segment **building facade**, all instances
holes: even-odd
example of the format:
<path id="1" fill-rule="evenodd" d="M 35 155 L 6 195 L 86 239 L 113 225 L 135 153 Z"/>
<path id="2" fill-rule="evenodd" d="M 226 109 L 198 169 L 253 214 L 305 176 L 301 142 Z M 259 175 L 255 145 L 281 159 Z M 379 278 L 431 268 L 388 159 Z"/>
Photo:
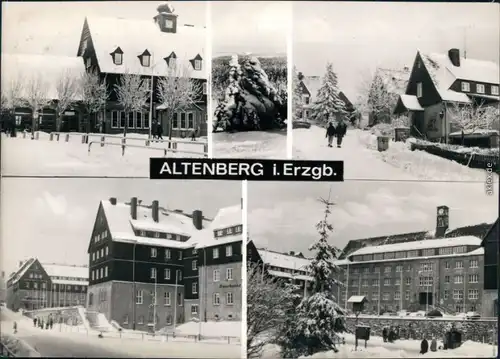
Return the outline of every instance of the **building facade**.
<path id="1" fill-rule="evenodd" d="M 499 92 L 499 65 L 492 62 L 466 58 L 461 54 L 459 49 L 450 49 L 447 54 L 427 54 L 419 51 L 416 55 L 410 77 L 405 92 L 401 94 L 393 112 L 398 115 L 405 114 L 410 118 L 412 135 L 415 136 L 447 143 L 450 133 L 461 130 L 455 123 L 456 107 L 471 104 L 475 106 L 480 104 L 484 106 L 497 106 L 500 99 Z"/>
<path id="2" fill-rule="evenodd" d="M 44 308 L 64 307 L 80 305 L 85 305 L 88 283 L 87 272 L 88 274 L 88 268 L 84 266 L 75 266 L 59 264 L 46 264 L 40 263 L 35 257 L 20 263 L 19 268 L 13 273 L 9 277 L 7 281 L 7 306 L 14 311 L 21 309 L 26 310 L 34 310 Z"/>
<path id="3" fill-rule="evenodd" d="M 88 311 L 104 314 L 108 321 L 114 321 L 124 328 L 150 331 L 172 326 L 194 319 L 208 320 L 241 318 L 241 271 L 235 263 L 236 258 L 241 262 L 241 251 L 236 244 L 232 246 L 231 253 L 226 247 L 232 243 L 217 240 L 212 225 L 224 217 L 228 209 L 221 209 L 213 221 L 204 217 L 201 211 L 196 210 L 189 214 L 178 210 L 168 210 L 159 206 L 158 201 L 153 201 L 151 205 L 145 205 L 135 197 L 126 203 L 120 203 L 114 198 L 100 202 L 88 250 L 89 258 L 89 274 L 90 282 L 88 300 Z M 225 295 L 227 302 L 234 309 L 232 317 L 210 307 L 212 301 L 208 300 L 200 304 L 200 292 L 205 294 L 205 298 L 215 297 L 214 287 L 218 286 L 226 292 L 230 291 L 220 285 L 227 285 L 229 289 L 239 284 L 239 289 L 234 291 L 232 297 Z M 215 249 L 219 244 L 224 242 L 224 252 L 220 249 L 221 256 L 214 259 Z M 241 234 L 241 209 L 237 223 L 232 225 L 234 232 L 238 227 Z M 220 266 L 219 272 L 225 272 L 216 277 L 214 266 Z M 225 308 L 221 299 L 220 308 Z"/>
<path id="4" fill-rule="evenodd" d="M 499 220 L 497 219 L 483 239 L 482 244 L 484 251 L 484 290 L 482 308 L 482 317 L 499 317 L 498 296 L 498 292 L 499 286 L 498 282 L 500 277 L 499 272 L 498 260 L 499 252 Z"/>

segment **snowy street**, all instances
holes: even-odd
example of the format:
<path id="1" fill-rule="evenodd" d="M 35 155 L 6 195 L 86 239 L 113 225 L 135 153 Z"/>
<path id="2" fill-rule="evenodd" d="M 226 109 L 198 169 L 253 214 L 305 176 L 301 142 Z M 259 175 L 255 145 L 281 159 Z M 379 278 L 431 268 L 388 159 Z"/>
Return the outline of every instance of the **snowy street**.
<path id="1" fill-rule="evenodd" d="M 261 132 L 255 131 L 253 132 L 225 133 L 214 133 L 212 139 L 213 143 L 212 152 L 214 158 L 233 158 L 256 159 L 287 159 L 287 153 L 286 149 L 287 143 L 287 138 L 286 131 L 274 132 Z"/>
<path id="2" fill-rule="evenodd" d="M 487 177 L 486 172 L 481 170 L 468 168 L 458 163 L 420 151 L 411 151 L 406 143 L 390 141 L 388 150 L 384 152 L 377 152 L 377 137 L 366 131 L 349 128 L 340 148 L 334 147 L 329 149 L 325 135 L 325 129 L 313 125 L 310 129 L 293 129 L 293 158 L 304 160 L 344 160 L 344 180 L 399 180 L 472 181 L 484 183 Z M 494 182 L 498 182 L 498 175 L 494 174 Z"/>
<path id="3" fill-rule="evenodd" d="M 69 141 L 65 142 L 65 135 L 61 135 L 60 141 L 50 141 L 48 133 L 40 133 L 40 140 L 31 140 L 28 133 L 27 138 L 23 138 L 22 133 L 18 133 L 18 137 L 14 138 L 7 137 L 2 134 L 2 175 L 9 175 L 66 176 L 70 175 L 83 176 L 129 176 L 149 178 L 149 157 L 164 157 L 164 149 L 168 148 L 168 143 L 151 142 L 149 147 L 145 146 L 146 135 L 128 134 L 127 144 L 132 146 L 127 147 L 123 156 L 121 144 L 122 135 L 110 136 L 105 139 L 106 144 L 102 148 L 99 142 L 101 138 L 100 134 L 91 135 L 88 141 L 96 141 L 90 146 L 81 142 L 82 135 L 70 134 Z M 167 152 L 167 157 L 202 157 L 206 140 L 200 139 L 192 143 L 179 143 L 176 149 L 180 151 L 188 151 L 193 153 L 177 153 Z"/>

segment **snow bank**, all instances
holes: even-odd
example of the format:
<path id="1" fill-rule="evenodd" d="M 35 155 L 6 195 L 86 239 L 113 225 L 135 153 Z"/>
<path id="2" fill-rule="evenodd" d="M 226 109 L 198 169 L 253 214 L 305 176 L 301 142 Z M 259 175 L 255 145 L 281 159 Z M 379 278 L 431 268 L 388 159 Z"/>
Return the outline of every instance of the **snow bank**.
<path id="1" fill-rule="evenodd" d="M 416 139 L 412 139 L 411 143 L 412 142 L 417 143 L 415 144 L 430 145 L 435 146 L 446 150 L 453 151 L 458 153 L 473 154 L 485 155 L 494 156 L 498 156 L 500 152 L 498 148 L 489 148 L 471 147 L 467 147 L 458 145 L 454 145 L 441 143 L 437 143 L 426 141 Z"/>
<path id="2" fill-rule="evenodd" d="M 213 133 L 213 142 L 212 153 L 214 158 L 230 158 L 275 159 L 287 159 L 286 151 L 287 145 L 287 140 L 286 131 L 266 132 L 256 131 L 250 132 L 228 133 Z"/>
<path id="3" fill-rule="evenodd" d="M 191 321 L 180 325 L 175 329 L 176 333 L 183 335 L 199 335 L 201 330 L 201 335 L 209 337 L 234 337 L 241 338 L 242 325 L 241 321 L 231 321 L 209 322 L 197 322 Z"/>
<path id="4" fill-rule="evenodd" d="M 41 354 L 39 353 L 26 342 L 9 334 L 2 332 L 0 339 L 1 343 L 12 353 L 17 357 L 41 357 Z"/>
<path id="5" fill-rule="evenodd" d="M 78 313 L 81 318 L 81 322 L 84 324 L 82 325 L 86 330 L 90 330 L 91 328 L 90 324 L 87 318 L 86 317 L 86 313 L 85 308 L 81 307 L 78 307 L 77 310 Z"/>

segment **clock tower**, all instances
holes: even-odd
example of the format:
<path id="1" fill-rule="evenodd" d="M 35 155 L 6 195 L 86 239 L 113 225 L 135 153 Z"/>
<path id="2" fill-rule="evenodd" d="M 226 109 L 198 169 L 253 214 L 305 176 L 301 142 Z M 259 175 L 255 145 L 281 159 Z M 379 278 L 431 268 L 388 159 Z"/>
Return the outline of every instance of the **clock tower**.
<path id="1" fill-rule="evenodd" d="M 447 230 L 448 230 L 449 226 L 449 207 L 445 206 L 438 206 L 437 209 L 436 227 L 435 236 L 437 238 L 444 238 Z"/>

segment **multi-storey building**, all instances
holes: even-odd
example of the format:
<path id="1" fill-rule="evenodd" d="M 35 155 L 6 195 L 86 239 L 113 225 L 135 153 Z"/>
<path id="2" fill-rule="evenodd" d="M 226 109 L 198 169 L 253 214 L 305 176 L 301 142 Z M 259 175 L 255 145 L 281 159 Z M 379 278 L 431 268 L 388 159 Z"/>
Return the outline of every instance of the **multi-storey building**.
<path id="1" fill-rule="evenodd" d="M 1 272 L 0 283 L 0 303 L 4 303 L 6 299 L 7 291 L 7 285 L 6 281 L 7 279 L 4 271 Z"/>
<path id="2" fill-rule="evenodd" d="M 484 289 L 482 305 L 482 317 L 498 317 L 499 315 L 498 299 L 499 279 L 500 279 L 498 262 L 499 250 L 499 220 L 497 220 L 487 233 L 482 241 L 482 245 L 484 249 Z"/>
<path id="3" fill-rule="evenodd" d="M 7 306 L 14 310 L 24 309 L 25 310 L 33 310 L 50 307 L 62 307 L 80 305 L 85 305 L 86 301 L 86 295 L 88 284 L 88 268 L 84 266 L 76 266 L 60 264 L 45 264 L 41 263 L 35 258 L 31 258 L 23 262 L 20 262 L 19 268 L 13 273 L 9 277 L 7 281 Z"/>
<path id="4" fill-rule="evenodd" d="M 213 222 L 204 217 L 202 211 L 196 210 L 189 214 L 178 210 L 170 210 L 160 207 L 158 201 L 153 201 L 151 205 L 142 204 L 135 196 L 129 203 L 120 203 L 114 198 L 100 202 L 88 250 L 89 256 L 89 275 L 90 281 L 88 301 L 88 310 L 103 313 L 109 321 L 114 321 L 126 328 L 151 330 L 178 324 L 195 317 L 200 319 L 199 294 L 202 290 L 208 295 L 216 297 L 211 288 L 224 282 L 214 275 L 214 281 L 219 283 L 205 285 L 205 281 L 211 278 L 204 273 L 205 263 L 222 266 L 227 263 L 221 253 L 217 258 L 215 249 L 219 245 L 228 245 L 233 241 L 228 241 L 218 232 L 241 231 L 241 209 L 239 213 L 240 220 L 226 228 L 217 224 L 226 216 L 229 209 L 221 209 Z M 229 274 L 229 267 L 223 270 L 227 282 L 233 280 L 241 285 L 237 267 Z M 231 246 L 233 253 L 224 247 L 224 257 L 241 259 L 241 249 Z M 231 299 L 227 294 L 228 304 L 235 308 L 236 294 Z M 216 313 L 203 315 L 202 320 L 216 319 Z M 213 313 L 208 308 L 204 302 L 203 313 Z M 239 302 L 241 313 L 241 288 Z"/>

